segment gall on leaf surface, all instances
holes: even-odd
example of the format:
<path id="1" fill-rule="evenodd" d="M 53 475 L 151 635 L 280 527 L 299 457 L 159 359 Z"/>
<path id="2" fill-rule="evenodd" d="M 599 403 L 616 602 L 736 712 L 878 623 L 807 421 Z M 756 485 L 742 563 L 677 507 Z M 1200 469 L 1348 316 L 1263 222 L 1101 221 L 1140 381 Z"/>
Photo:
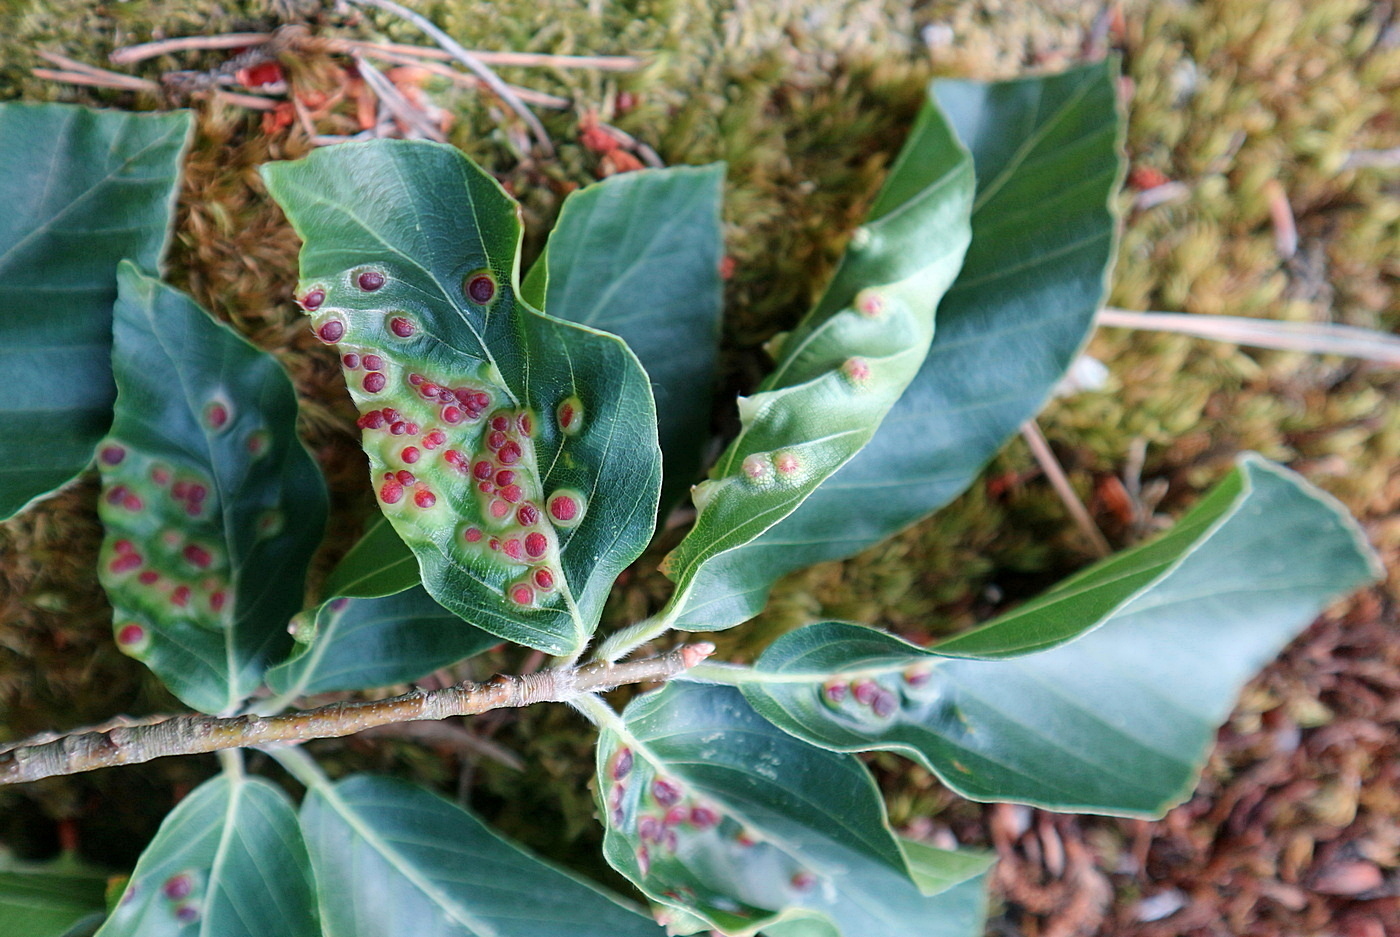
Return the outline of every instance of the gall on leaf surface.
<path id="1" fill-rule="evenodd" d="M 112 313 L 117 293 L 116 264 L 126 257 L 151 274 L 158 272 L 169 239 L 180 168 L 192 125 L 188 113 L 137 114 L 56 104 L 0 103 L 0 279 L 6 290 L 0 301 L 0 367 L 7 376 L 4 400 L 0 402 L 0 519 L 8 518 L 34 500 L 67 482 L 91 462 L 94 446 L 110 426 L 115 392 L 111 370 Z"/>
<path id="2" fill-rule="evenodd" d="M 656 400 L 663 462 L 662 517 L 684 494 L 699 472 L 709 431 L 719 345 L 723 292 L 719 269 L 723 251 L 720 214 L 725 166 L 719 165 L 642 170 L 616 175 L 572 193 L 566 200 L 542 256 L 533 264 L 522 287 L 527 299 L 551 315 L 617 334 L 633 349 L 651 379 Z"/>
<path id="3" fill-rule="evenodd" d="M 947 503 L 965 488 L 1012 434 L 1044 404 L 1091 334 L 1114 254 L 1116 219 L 1111 202 L 1121 182 L 1123 121 L 1116 107 L 1116 65 L 1106 61 L 1050 76 L 992 83 L 940 80 L 933 83 L 930 96 L 972 153 L 977 179 L 970 245 L 960 273 L 937 308 L 937 329 L 927 359 L 867 445 L 788 516 L 744 546 L 713 558 L 700 572 L 690 598 L 676 622 L 680 629 L 710 629 L 750 618 L 762 609 L 773 583 L 787 573 L 820 562 L 847 557 L 899 531 Z"/>
<path id="4" fill-rule="evenodd" d="M 763 653 L 751 671 L 716 672 L 714 679 L 734 679 L 757 711 L 796 737 L 838 751 L 894 750 L 927 765 L 957 792 L 977 800 L 1009 800 L 1060 810 L 1156 817 L 1191 794 L 1218 725 L 1226 718 L 1242 686 L 1333 599 L 1382 575 L 1377 559 L 1342 506 L 1289 471 L 1250 454 L 1164 536 L 1097 563 L 1046 593 L 983 626 L 925 649 L 864 626 L 832 621 L 811 625 L 782 636 Z"/>
<path id="5" fill-rule="evenodd" d="M 182 701 L 204 712 L 222 712 L 253 693 L 266 670 L 291 647 L 286 624 L 303 605 L 306 566 L 323 533 L 328 500 L 320 470 L 295 434 L 297 403 L 291 383 L 277 361 L 210 317 L 188 297 L 124 262 L 119 269 L 113 352 L 118 393 L 112 430 L 96 449 L 103 487 L 98 508 L 105 529 L 97 573 L 114 608 L 114 630 L 119 649 L 145 662 Z"/>
<path id="6" fill-rule="evenodd" d="M 184 798 L 164 820 L 155 838 L 143 853 L 120 899 L 96 937 L 185 937 L 199 933 L 221 937 L 321 937 L 308 854 L 300 832 L 296 810 L 282 790 L 259 778 L 227 774 L 208 780 Z"/>
<path id="7" fill-rule="evenodd" d="M 358 775 L 310 791 L 301 808 L 301 824 L 312 861 L 326 937 L 363 937 L 367 935 L 412 935 L 416 937 L 663 937 L 665 932 L 639 910 L 597 886 L 545 862 L 495 832 L 466 810 L 414 785 L 394 779 Z"/>
<path id="8" fill-rule="evenodd" d="M 793 512 L 871 439 L 884 417 L 917 374 L 933 339 L 935 310 L 962 263 L 968 245 L 974 181 L 971 158 L 937 107 L 923 109 L 865 224 L 855 232 L 823 298 L 798 326 L 771 346 L 777 365 L 752 396 L 739 399 L 740 432 L 692 494 L 698 512 L 694 526 L 664 561 L 662 569 L 676 582 L 676 592 L 663 617 L 681 630 L 700 631 L 731 627 L 758 610 L 725 600 L 751 575 L 766 575 L 767 569 L 740 571 L 753 563 L 744 547 Z"/>
<path id="9" fill-rule="evenodd" d="M 483 651 L 500 641 L 496 636 L 469 625 L 435 601 L 420 585 L 417 561 L 385 517 L 380 516 L 326 579 L 323 602 L 295 617 L 292 632 L 298 645 L 290 659 L 269 670 L 265 678 L 272 689 L 287 698 L 337 691 L 354 691 L 411 681 Z"/>
<path id="10" fill-rule="evenodd" d="M 497 636 L 558 655 L 577 655 L 589 641 L 614 578 L 642 551 L 653 532 L 661 474 L 655 410 L 646 373 L 623 341 L 615 336 L 538 313 L 519 297 L 519 207 L 491 177 L 452 147 L 419 142 L 379 141 L 321 149 L 300 162 L 264 166 L 268 186 L 303 240 L 299 299 L 320 339 L 336 346 L 363 430 L 363 442 L 382 510 L 419 561 L 424 588 L 446 608 Z"/>
<path id="11" fill-rule="evenodd" d="M 859 935 L 865 937 L 970 937 L 982 933 L 987 857 L 907 847 L 891 833 L 879 792 L 865 767 L 856 758 L 812 746 L 768 724 L 733 687 L 676 682 L 634 700 L 622 715 L 603 724 L 597 751 L 596 791 L 605 828 L 604 855 L 658 907 L 657 916 L 679 934 L 712 928 L 726 935 L 770 933 Z"/>

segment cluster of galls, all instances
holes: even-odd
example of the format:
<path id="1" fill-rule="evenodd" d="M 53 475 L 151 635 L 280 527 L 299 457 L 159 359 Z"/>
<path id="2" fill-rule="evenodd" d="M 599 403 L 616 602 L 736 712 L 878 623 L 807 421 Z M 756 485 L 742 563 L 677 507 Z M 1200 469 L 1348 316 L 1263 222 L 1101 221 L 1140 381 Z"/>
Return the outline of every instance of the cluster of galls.
<path id="1" fill-rule="evenodd" d="M 208 480 L 177 478 L 171 468 L 114 442 L 100 448 L 98 460 L 105 476 L 125 479 L 106 488 L 102 513 L 109 535 L 104 552 L 104 578 L 118 610 L 134 609 L 134 619 L 152 615 L 178 616 L 205 627 L 219 628 L 231 597 L 226 560 L 216 545 L 184 534 L 186 523 L 164 524 L 160 515 L 184 514 L 195 518 L 204 513 L 209 495 Z M 141 654 L 149 646 L 150 635 L 145 624 L 120 617 L 114 626 L 119 647 L 129 654 Z M 146 511 L 148 500 L 155 511 Z"/>
<path id="2" fill-rule="evenodd" d="M 160 896 L 166 908 L 177 923 L 181 926 L 193 924 L 201 918 L 199 906 L 200 896 L 195 894 L 198 887 L 197 873 L 187 871 L 174 874 L 163 882 L 160 889 Z M 138 885 L 133 881 L 122 895 L 119 907 L 128 906 L 138 895 Z"/>
<path id="3" fill-rule="evenodd" d="M 559 584 L 554 527 L 570 527 L 581 521 L 586 504 L 580 493 L 563 489 L 543 498 L 533 453 L 534 418 L 528 410 L 500 407 L 498 401 L 508 395 L 490 383 L 478 380 L 437 378 L 392 352 L 393 339 L 408 339 L 418 334 L 419 324 L 405 312 L 385 312 L 383 344 L 374 350 L 343 346 L 341 360 L 349 384 L 367 395 L 394 393 L 398 405 L 366 409 L 358 419 L 367 450 L 383 464 L 376 482 L 378 499 L 398 517 L 421 528 L 455 522 L 455 516 L 437 513 L 445 492 L 454 495 L 455 506 L 461 511 L 463 486 L 469 484 L 482 521 L 460 526 L 453 541 L 458 547 L 525 567 L 503 590 L 516 605 L 533 606 L 540 595 L 554 592 Z M 485 306 L 498 295 L 494 277 L 480 270 L 462 281 L 465 299 Z M 314 330 L 325 343 L 339 343 L 348 336 L 345 322 L 332 310 Z M 561 433 L 576 434 L 582 423 L 582 404 L 572 397 L 556 413 Z M 368 269 L 352 276 L 351 281 L 362 292 L 376 292 L 388 283 L 384 273 Z M 326 291 L 316 286 L 300 299 L 302 307 L 313 314 L 325 304 Z"/>
<path id="4" fill-rule="evenodd" d="M 717 827 L 722 818 L 717 809 L 686 795 L 679 783 L 662 777 L 655 777 L 639 798 L 636 820 L 637 837 L 641 841 L 635 856 L 642 876 L 648 875 L 653 851 L 675 854 L 680 835 L 688 831 L 704 831 Z M 636 762 L 630 748 L 622 747 L 613 755 L 608 775 L 612 783 L 608 796 L 609 815 L 613 825 L 619 829 L 625 827 L 626 813 L 623 805 L 628 789 L 628 779 Z M 650 808 L 656 812 L 642 812 Z"/>
<path id="5" fill-rule="evenodd" d="M 902 685 L 899 689 L 893 689 L 870 677 L 859 678 L 849 681 L 836 679 L 826 682 L 820 689 L 821 698 L 829 707 L 841 711 L 850 711 L 850 704 L 867 709 L 879 718 L 889 718 L 900 708 L 902 696 L 906 689 L 916 689 L 927 684 L 932 675 L 931 668 L 912 667 L 905 670 L 901 675 Z"/>

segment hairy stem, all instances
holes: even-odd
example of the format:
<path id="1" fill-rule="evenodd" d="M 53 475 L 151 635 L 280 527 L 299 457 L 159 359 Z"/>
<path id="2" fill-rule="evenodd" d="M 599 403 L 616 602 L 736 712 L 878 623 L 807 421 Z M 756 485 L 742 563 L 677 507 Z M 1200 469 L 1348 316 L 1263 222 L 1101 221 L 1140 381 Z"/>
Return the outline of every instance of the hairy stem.
<path id="1" fill-rule="evenodd" d="M 557 668 L 523 676 L 499 675 L 484 683 L 467 682 L 432 692 L 420 690 L 384 700 L 340 703 L 314 709 L 271 716 L 248 715 L 226 718 L 203 715 L 176 716 L 157 723 L 75 733 L 48 740 L 22 742 L 0 753 L 0 784 L 13 784 L 118 765 L 144 762 L 160 757 L 349 735 L 375 726 L 476 714 L 499 708 L 517 708 L 548 701 L 567 701 L 625 684 L 666 680 L 700 663 L 714 651 L 712 643 L 685 645 L 661 656 L 623 663 L 594 662 L 581 667 Z"/>

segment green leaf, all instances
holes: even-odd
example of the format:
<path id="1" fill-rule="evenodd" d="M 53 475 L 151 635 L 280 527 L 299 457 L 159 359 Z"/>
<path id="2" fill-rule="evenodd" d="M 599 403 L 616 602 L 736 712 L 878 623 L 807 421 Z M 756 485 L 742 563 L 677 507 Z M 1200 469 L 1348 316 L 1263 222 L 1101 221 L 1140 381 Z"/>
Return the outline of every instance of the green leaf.
<path id="1" fill-rule="evenodd" d="M 98 870 L 85 867 L 71 856 L 63 856 L 52 862 L 34 865 L 16 865 L 0 860 L 0 930 L 8 937 L 62 937 L 79 933 L 90 934 L 102 920 L 107 876 Z"/>
<path id="2" fill-rule="evenodd" d="M 665 618 L 684 630 L 716 630 L 744 621 L 756 608 L 737 606 L 727 598 L 754 574 L 755 555 L 745 546 L 793 512 L 865 445 L 918 371 L 933 339 L 935 307 L 956 275 L 968 244 L 973 182 L 971 160 L 938 108 L 926 106 L 872 209 L 870 219 L 855 233 L 824 297 L 795 330 L 776 345 L 777 365 L 755 394 L 739 401 L 741 432 L 693 494 L 698 513 L 694 527 L 666 559 L 663 569 L 678 584 Z M 842 522 L 830 519 L 839 533 Z"/>
<path id="3" fill-rule="evenodd" d="M 937 309 L 937 334 L 920 371 L 867 446 L 789 516 L 743 548 L 718 557 L 701 575 L 677 628 L 697 629 L 745 620 L 761 611 L 773 582 L 790 571 L 855 554 L 944 505 L 964 489 L 1012 433 L 1040 409 L 1091 333 L 1113 256 L 1115 223 L 1110 204 L 1120 182 L 1122 122 L 1116 110 L 1116 67 L 1103 62 L 1053 76 L 996 83 L 936 81 L 931 93 L 973 155 L 978 182 L 970 246 L 960 275 Z"/>
<path id="4" fill-rule="evenodd" d="M 4 315 L 0 317 L 0 368 L 7 377 L 6 396 L 0 410 L 0 520 L 12 516 L 32 500 L 65 483 L 90 463 L 94 446 L 111 423 L 114 392 L 110 363 L 112 308 L 117 292 L 116 265 L 124 257 L 153 272 L 158 269 L 168 240 L 181 163 L 191 124 L 188 113 L 141 114 L 93 110 L 69 105 L 0 103 L 0 253 L 0 280 L 6 287 Z"/>
<path id="5" fill-rule="evenodd" d="M 647 371 L 656 397 L 663 462 L 663 514 L 696 478 L 709 431 L 723 298 L 719 267 L 723 251 L 720 212 L 725 166 L 717 164 L 706 167 L 680 167 L 624 173 L 577 191 L 567 199 L 545 251 L 526 277 L 525 292 L 535 289 L 546 298 L 542 308 L 551 315 L 611 332 L 624 339 Z"/>
<path id="6" fill-rule="evenodd" d="M 421 937 L 662 937 L 662 930 L 648 918 L 597 887 L 545 863 L 499 835 L 463 809 L 413 785 L 397 780 L 360 775 L 309 791 L 300 816 L 315 870 L 326 937 L 403 934 Z"/>
<path id="7" fill-rule="evenodd" d="M 115 314 L 114 365 L 118 396 L 111 433 L 97 451 L 104 489 L 98 508 L 106 531 L 98 573 L 114 609 L 114 628 L 119 648 L 146 663 L 182 701 L 205 712 L 223 712 L 256 690 L 265 669 L 288 649 L 287 623 L 302 606 L 306 566 L 321 536 L 327 509 L 325 486 L 317 466 L 295 435 L 296 397 L 279 363 L 209 316 L 183 294 L 123 263 L 119 270 L 120 292 Z"/>
<path id="8" fill-rule="evenodd" d="M 894 750 L 929 766 L 952 788 L 973 799 L 1020 801 L 1053 809 L 1154 816 L 1189 796 L 1214 736 L 1244 684 L 1332 599 L 1383 573 L 1358 528 L 1338 503 L 1285 469 L 1254 456 L 1250 456 L 1167 535 L 1097 564 L 1038 599 L 988 624 L 926 650 L 866 627 L 830 621 L 791 632 L 769 646 L 751 672 L 734 675 L 751 704 L 768 719 L 802 739 L 837 751 Z M 716 680 L 732 676 L 712 668 Z"/>
<path id="9" fill-rule="evenodd" d="M 267 672 L 267 682 L 275 691 L 288 697 L 336 691 L 353 691 L 410 681 L 483 651 L 500 642 L 499 638 L 464 622 L 432 599 L 420 585 L 408 590 L 379 598 L 337 598 L 324 603 L 314 612 L 313 638 L 293 658 Z"/>
<path id="10" fill-rule="evenodd" d="M 916 937 L 981 934 L 983 907 L 980 877 L 989 865 L 987 859 L 952 860 L 914 848 L 914 864 L 889 829 L 881 797 L 864 765 L 851 756 L 815 748 L 769 725 L 730 687 L 673 682 L 661 690 L 635 699 L 623 715 L 605 722 L 598 746 L 596 785 L 606 828 L 604 851 L 611 865 L 639 886 L 652 901 L 676 912 L 673 925 L 693 929 L 697 921 L 727 934 L 843 934 L 847 937 Z"/>
<path id="11" fill-rule="evenodd" d="M 322 590 L 326 597 L 376 598 L 406 591 L 421 582 L 418 565 L 413 554 L 385 517 L 376 518 L 362 537 L 342 559 L 328 577 Z"/>
<path id="12" fill-rule="evenodd" d="M 301 300 L 321 338 L 339 345 L 352 395 L 362 411 L 363 440 L 385 515 L 418 558 L 427 591 L 448 609 L 495 635 L 556 654 L 576 654 L 588 643 L 613 580 L 644 548 L 654 528 L 660 473 L 655 411 L 646 375 L 623 341 L 614 336 L 540 314 L 518 298 L 519 207 L 490 176 L 450 147 L 418 142 L 381 141 L 324 148 L 301 161 L 264 166 L 268 186 L 303 239 Z"/>
<path id="13" fill-rule="evenodd" d="M 97 937 L 174 937 L 193 933 L 233 937 L 320 937 L 308 857 L 298 826 L 295 810 L 283 792 L 263 779 L 225 775 L 209 780 L 190 794 L 166 817 L 152 843 L 142 855 L 123 896 Z"/>

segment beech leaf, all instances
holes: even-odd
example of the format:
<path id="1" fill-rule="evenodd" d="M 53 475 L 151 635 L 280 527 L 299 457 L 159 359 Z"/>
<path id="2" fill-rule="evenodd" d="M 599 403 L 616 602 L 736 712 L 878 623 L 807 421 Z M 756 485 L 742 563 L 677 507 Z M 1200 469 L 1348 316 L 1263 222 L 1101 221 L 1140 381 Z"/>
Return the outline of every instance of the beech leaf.
<path id="1" fill-rule="evenodd" d="M 1092 332 L 1114 250 L 1115 219 L 1110 202 L 1120 183 L 1122 121 L 1117 111 L 1116 66 L 1104 61 L 1050 76 L 991 83 L 939 80 L 929 93 L 972 154 L 979 186 L 972 213 L 972 239 L 960 274 L 938 306 L 936 335 L 923 366 L 865 447 L 788 516 L 743 547 L 713 558 L 701 572 L 676 626 L 684 630 L 710 629 L 750 618 L 762 609 L 773 583 L 787 573 L 816 563 L 850 556 L 926 516 L 960 494 L 1012 433 L 1041 408 Z"/>
<path id="2" fill-rule="evenodd" d="M 596 886 L 544 862 L 501 837 L 464 809 L 416 786 L 393 779 L 356 775 L 332 785 L 311 789 L 302 807 L 301 820 L 315 872 L 326 937 L 403 934 L 415 937 L 662 937 L 663 932 L 653 921 Z"/>
<path id="3" fill-rule="evenodd" d="M 1191 794 L 1212 740 L 1243 685 L 1334 598 L 1382 575 L 1380 564 L 1342 505 L 1281 467 L 1251 454 L 1166 535 L 1100 562 L 999 619 L 926 649 L 873 629 L 841 622 L 818 623 L 785 635 L 765 650 L 752 671 L 713 667 L 709 676 L 740 683 L 749 702 L 774 724 L 815 745 L 845 752 L 885 749 L 900 752 L 931 768 L 953 789 L 976 800 L 1009 800 L 1057 809 L 1155 817 Z"/>
<path id="4" fill-rule="evenodd" d="M 124 893 L 97 937 L 182 937 L 193 933 L 224 937 L 320 937 L 309 862 L 293 806 L 281 789 L 259 778 L 222 774 L 195 789 L 165 818 L 155 838 L 142 855 Z"/>
<path id="5" fill-rule="evenodd" d="M 982 932 L 984 876 L 991 862 L 985 857 L 957 857 L 900 843 L 890 830 L 881 797 L 865 767 L 854 757 L 814 747 L 769 725 L 732 687 L 675 682 L 631 702 L 624 714 L 603 724 L 597 754 L 596 788 L 605 825 L 604 855 L 663 910 L 657 916 L 680 934 L 710 927 L 726 935 L 749 935 L 761 931 L 786 935 L 843 934 L 847 937 L 974 937 Z"/>
<path id="6" fill-rule="evenodd" d="M 337 347 L 360 420 L 374 484 L 386 516 L 418 559 L 425 588 L 440 604 L 489 633 L 555 654 L 576 655 L 589 641 L 614 578 L 643 550 L 654 528 L 660 477 L 655 410 L 646 374 L 624 342 L 615 336 L 538 313 L 519 297 L 519 207 L 490 176 L 451 147 L 421 142 L 380 141 L 323 148 L 301 161 L 263 167 L 269 188 L 302 238 L 300 301 L 320 339 Z"/>
<path id="7" fill-rule="evenodd" d="M 151 273 L 158 271 L 169 238 L 181 162 L 192 125 L 188 113 L 137 114 L 57 104 L 0 103 L 0 258 L 0 281 L 7 285 L 0 307 L 0 367 L 9 379 L 0 412 L 0 520 L 12 516 L 32 500 L 67 482 L 91 462 L 93 448 L 111 424 L 115 391 L 111 371 L 112 309 L 117 293 L 116 264 L 125 257 Z"/>
<path id="8" fill-rule="evenodd" d="M 118 395 L 111 433 L 97 448 L 103 486 L 98 510 L 106 531 L 97 571 L 114 609 L 114 631 L 119 649 L 145 662 L 182 701 L 205 712 L 222 712 L 253 693 L 266 671 L 291 645 L 286 625 L 302 606 L 306 568 L 323 532 L 328 500 L 320 471 L 295 434 L 297 404 L 291 382 L 275 360 L 205 313 L 188 297 L 124 262 L 119 269 L 120 294 L 115 313 L 114 366 Z"/>
<path id="9" fill-rule="evenodd" d="M 736 588 L 730 573 L 752 563 L 743 547 L 788 516 L 871 439 L 883 418 L 918 372 L 934 334 L 934 310 L 959 269 L 968 244 L 973 185 L 972 161 L 940 111 L 931 105 L 924 109 L 863 226 L 855 232 L 823 298 L 794 330 L 774 344 L 776 367 L 754 394 L 739 401 L 740 432 L 692 495 L 698 512 L 694 526 L 665 560 L 662 568 L 676 583 L 676 593 L 663 617 L 685 631 L 713 630 L 733 626 L 757 610 L 726 601 Z"/>
<path id="10" fill-rule="evenodd" d="M 616 175 L 570 194 L 541 257 L 532 267 L 524 285 L 527 295 L 537 290 L 548 314 L 615 333 L 626 341 L 648 372 L 656 398 L 663 463 L 663 515 L 695 479 L 709 432 L 723 297 L 719 268 L 722 256 L 721 206 L 724 165 L 643 170 Z"/>

